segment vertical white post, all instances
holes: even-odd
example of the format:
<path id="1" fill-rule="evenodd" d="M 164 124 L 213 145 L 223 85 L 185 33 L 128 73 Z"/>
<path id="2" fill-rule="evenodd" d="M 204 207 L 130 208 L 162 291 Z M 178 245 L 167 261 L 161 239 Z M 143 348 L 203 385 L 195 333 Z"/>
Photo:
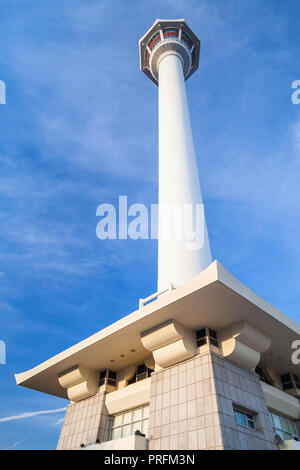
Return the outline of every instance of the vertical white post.
<path id="1" fill-rule="evenodd" d="M 165 207 L 183 207 L 188 204 L 192 206 L 194 213 L 197 204 L 203 204 L 202 199 L 194 148 L 183 70 L 181 57 L 175 52 L 171 51 L 162 55 L 158 64 L 159 78 L 159 211 L 160 215 L 159 222 L 158 249 L 158 292 L 163 291 L 172 283 L 176 287 L 188 281 L 208 266 L 211 262 L 211 255 L 205 219 L 200 226 L 201 231 L 198 235 L 203 238 L 203 245 L 198 250 L 191 250 L 187 240 L 183 238 L 179 239 L 167 238 L 162 234 L 162 223 L 165 216 L 163 212 Z"/>

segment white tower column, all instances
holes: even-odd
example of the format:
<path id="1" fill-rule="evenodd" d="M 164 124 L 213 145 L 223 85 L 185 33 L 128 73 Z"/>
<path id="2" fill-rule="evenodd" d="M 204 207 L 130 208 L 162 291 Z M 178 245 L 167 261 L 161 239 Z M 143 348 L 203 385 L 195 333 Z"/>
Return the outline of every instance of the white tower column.
<path id="1" fill-rule="evenodd" d="M 159 222 L 158 253 L 158 292 L 167 289 L 171 282 L 175 287 L 188 281 L 208 266 L 211 262 L 211 256 L 205 218 L 199 219 L 200 225 L 197 229 L 204 232 L 198 234 L 199 240 L 203 240 L 203 245 L 197 249 L 191 249 L 189 242 L 184 235 L 184 228 L 182 231 L 183 237 L 177 240 L 173 232 L 169 240 L 162 232 L 162 226 L 166 217 L 165 208 L 168 207 L 170 211 L 174 208 L 174 215 L 178 209 L 184 216 L 185 205 L 191 205 L 194 216 L 196 212 L 196 206 L 203 204 L 200 187 L 188 106 L 183 70 L 182 60 L 178 55 L 170 51 L 160 59 L 158 66 L 159 96 L 159 211 L 160 215 Z M 183 223 L 182 218 L 178 223 Z"/>
<path id="2" fill-rule="evenodd" d="M 153 26 L 140 41 L 140 56 L 141 68 L 144 72 L 159 88 L 159 216 L 158 239 L 158 292 L 162 292 L 172 286 L 177 287 L 187 282 L 208 266 L 212 262 L 203 206 L 186 93 L 185 82 L 189 76 L 197 70 L 199 61 L 200 41 L 183 20 L 156 20 Z M 193 225 L 189 224 L 188 215 L 192 216 Z M 194 239 L 188 238 L 193 234 Z"/>

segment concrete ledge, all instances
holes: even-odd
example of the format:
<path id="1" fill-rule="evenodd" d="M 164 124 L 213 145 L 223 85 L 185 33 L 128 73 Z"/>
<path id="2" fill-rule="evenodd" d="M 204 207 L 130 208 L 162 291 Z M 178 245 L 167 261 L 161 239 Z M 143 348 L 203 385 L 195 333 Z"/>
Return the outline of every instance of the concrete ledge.
<path id="1" fill-rule="evenodd" d="M 275 411 L 277 411 L 282 414 L 294 419 L 300 419 L 300 404 L 299 400 L 280 390 L 274 387 L 263 382 L 261 382 L 262 388 L 266 402 L 267 406 Z"/>
<path id="2" fill-rule="evenodd" d="M 85 450 L 147 450 L 147 445 L 148 441 L 146 437 L 135 435 L 131 435 L 133 436 L 129 436 L 122 438 L 118 439 L 104 442 L 100 444 L 91 445 L 85 448 Z"/>
<path id="3" fill-rule="evenodd" d="M 127 386 L 127 387 L 114 391 L 107 395 L 105 403 L 107 410 L 108 414 L 115 414 L 124 410 L 134 408 L 150 402 L 150 388 L 151 378 L 145 379 Z"/>

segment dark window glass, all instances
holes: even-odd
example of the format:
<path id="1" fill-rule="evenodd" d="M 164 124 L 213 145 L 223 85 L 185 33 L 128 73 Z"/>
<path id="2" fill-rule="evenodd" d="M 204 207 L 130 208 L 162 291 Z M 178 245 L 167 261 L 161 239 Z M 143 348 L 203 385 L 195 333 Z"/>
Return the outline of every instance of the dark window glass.
<path id="1" fill-rule="evenodd" d="M 203 328 L 199 330 L 196 333 L 196 337 L 198 338 L 202 338 L 206 336 L 206 333 L 205 328 Z"/>
<path id="2" fill-rule="evenodd" d="M 110 371 L 109 370 L 108 377 L 115 380 L 116 380 L 117 376 L 116 372 Z"/>
<path id="3" fill-rule="evenodd" d="M 283 384 L 283 388 L 284 390 L 288 390 L 293 388 L 293 384 L 292 382 L 288 382 Z"/>
<path id="4" fill-rule="evenodd" d="M 106 374 L 106 370 L 105 370 L 101 372 L 100 375 L 100 379 L 101 379 L 105 378 Z"/>
<path id="5" fill-rule="evenodd" d="M 291 380 L 290 374 L 284 374 L 286 375 L 282 375 L 281 378 L 282 383 L 286 382 L 290 382 Z"/>
<path id="6" fill-rule="evenodd" d="M 281 380 L 283 387 L 284 390 L 288 390 L 294 388 L 294 387 L 291 375 L 290 374 L 286 374 L 281 376 Z"/>
<path id="7" fill-rule="evenodd" d="M 205 337 L 201 339 L 198 339 L 197 342 L 197 346 L 199 347 L 204 345 L 207 344 L 207 338 Z"/>
<path id="8" fill-rule="evenodd" d="M 129 380 L 128 381 L 128 385 L 136 382 L 136 374 Z"/>
<path id="9" fill-rule="evenodd" d="M 144 373 L 146 371 L 146 367 L 145 364 L 142 364 L 138 366 L 137 369 L 137 375 Z"/>
<path id="10" fill-rule="evenodd" d="M 137 381 L 143 380 L 143 379 L 147 378 L 147 374 L 145 373 L 137 375 Z"/>
<path id="11" fill-rule="evenodd" d="M 293 375 L 293 379 L 294 377 L 295 384 L 297 388 L 300 388 L 300 381 L 298 376 L 294 374 Z"/>
<path id="12" fill-rule="evenodd" d="M 209 336 L 212 338 L 217 339 L 217 335 L 215 331 L 211 329 L 209 329 Z"/>

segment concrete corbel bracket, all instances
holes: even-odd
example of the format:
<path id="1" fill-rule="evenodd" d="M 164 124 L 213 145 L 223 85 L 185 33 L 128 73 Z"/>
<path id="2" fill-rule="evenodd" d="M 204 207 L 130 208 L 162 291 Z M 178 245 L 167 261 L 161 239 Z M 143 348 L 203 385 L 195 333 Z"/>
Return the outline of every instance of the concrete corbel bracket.
<path id="1" fill-rule="evenodd" d="M 65 371 L 58 376 L 58 380 L 60 384 L 63 388 L 67 389 L 67 394 L 70 401 L 76 402 L 89 397 L 93 396 L 97 392 L 98 386 L 98 372 L 81 365 L 78 365 L 74 367 Z"/>
<path id="2" fill-rule="evenodd" d="M 141 342 L 146 349 L 152 352 L 155 364 L 162 368 L 165 368 L 195 356 L 195 333 L 192 331 L 187 329 L 177 322 L 170 320 L 167 322 L 159 325 L 151 329 L 146 331 L 141 334 Z"/>
<path id="3" fill-rule="evenodd" d="M 245 321 L 243 321 L 232 325 L 218 333 L 219 338 L 221 342 L 223 356 L 236 363 L 248 369 L 253 370 L 259 364 L 261 354 L 269 349 L 271 345 L 271 338 L 264 332 Z"/>

